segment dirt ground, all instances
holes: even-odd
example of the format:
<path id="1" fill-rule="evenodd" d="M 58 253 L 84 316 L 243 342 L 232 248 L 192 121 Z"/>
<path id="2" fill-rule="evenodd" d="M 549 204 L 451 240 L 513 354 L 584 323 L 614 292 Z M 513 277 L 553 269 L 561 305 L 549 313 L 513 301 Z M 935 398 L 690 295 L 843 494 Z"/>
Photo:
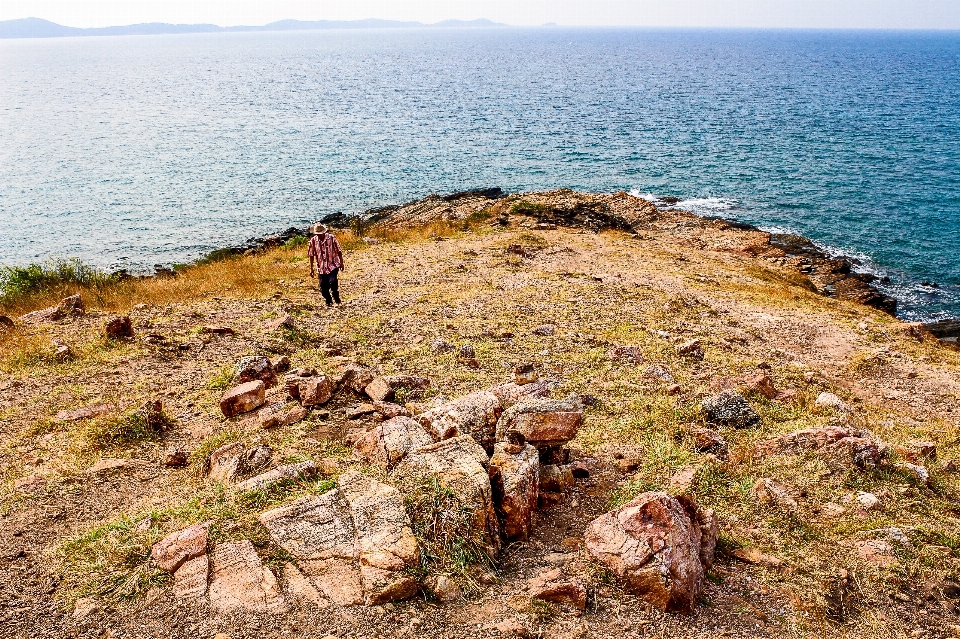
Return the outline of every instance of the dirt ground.
<path id="1" fill-rule="evenodd" d="M 341 280 L 342 308 L 326 309 L 309 274 L 303 248 L 280 248 L 234 260 L 235 275 L 166 304 L 140 302 L 136 286 L 104 303 L 85 291 L 86 315 L 41 325 L 19 325 L 0 341 L 0 636 L 5 637 L 305 637 L 631 637 L 960 637 L 960 516 L 956 462 L 960 462 L 960 357 L 956 348 L 914 334 L 882 311 L 818 295 L 789 267 L 752 254 L 734 242 L 710 243 L 711 227 L 664 215 L 637 233 L 556 227 L 516 213 L 507 220 L 420 234 L 375 234 L 349 244 Z M 348 419 L 347 411 L 361 400 L 344 392 L 299 423 L 267 431 L 250 415 L 225 420 L 217 405 L 236 360 L 249 354 L 287 355 L 293 366 L 331 371 L 349 361 L 430 377 L 432 385 L 416 402 L 459 395 L 510 379 L 514 365 L 531 361 L 559 398 L 574 393 L 596 397 L 572 451 L 593 470 L 558 505 L 537 512 L 533 537 L 505 548 L 494 569 L 458 602 L 442 604 L 422 597 L 384 606 L 317 609 L 301 603 L 285 616 L 212 616 L 204 605 L 176 601 L 167 578 L 148 562 L 150 545 L 169 532 L 203 519 L 215 520 L 214 541 L 250 538 L 274 570 L 283 559 L 255 519 L 257 513 L 317 488 L 301 484 L 254 502 L 241 499 L 204 479 L 204 455 L 226 441 L 269 443 L 275 463 L 302 459 L 327 460 L 324 479 L 361 464 L 344 441 L 376 422 Z M 691 490 L 699 502 L 716 510 L 722 527 L 717 559 L 693 615 L 660 613 L 624 590 L 580 548 L 586 524 L 639 491 L 666 489 L 673 473 L 691 463 L 704 466 Z M 891 464 L 871 470 L 832 467 L 815 453 L 756 456 L 754 447 L 765 437 L 837 422 L 838 415 L 813 401 L 827 390 L 849 405 L 857 423 L 891 446 Z M 702 423 L 701 400 L 758 372 L 769 374 L 781 397 L 747 396 L 764 421 L 757 428 L 722 430 L 731 450 L 726 461 L 695 452 L 686 429 Z M 582 581 L 589 591 L 586 611 L 532 601 L 526 593 L 527 579 L 555 566 Z M 142 437 L 116 432 L 118 419 L 147 400 L 160 400 L 173 425 L 163 433 Z M 749 489 L 763 476 L 787 486 L 799 507 L 789 514 L 755 500 Z M 916 440 L 936 443 L 936 457 L 923 459 L 931 481 L 920 482 L 897 466 Z M 136 337 L 120 342 L 102 339 L 102 324 L 116 314 L 130 314 Z M 863 555 L 862 541 L 889 536 L 893 527 L 904 533 L 886 561 Z M 430 345 L 437 338 L 476 348 L 477 369 Z M 106 403 L 104 415 L 72 421 L 54 418 L 59 411 Z M 163 467 L 164 450 L 179 445 L 192 456 L 184 468 Z M 638 346 L 643 362 L 612 360 L 609 350 L 620 345 Z M 703 347 L 703 360 L 682 357 L 676 346 L 696 338 Z M 73 613 L 77 598 L 93 598 L 97 608 L 82 620 Z M 879 507 L 860 510 L 853 499 L 862 491 L 878 496 Z M 90 470 L 101 458 L 134 460 L 104 472 Z M 651 365 L 667 369 L 679 389 L 649 375 Z M 287 312 L 296 329 L 272 330 L 269 323 Z M 70 346 L 74 356 L 61 362 L 53 355 L 57 342 Z M 742 549 L 758 549 L 761 560 L 744 561 L 735 556 Z M 204 333 L 204 326 L 230 326 L 234 335 Z M 554 335 L 538 335 L 533 328 L 554 325 Z"/>

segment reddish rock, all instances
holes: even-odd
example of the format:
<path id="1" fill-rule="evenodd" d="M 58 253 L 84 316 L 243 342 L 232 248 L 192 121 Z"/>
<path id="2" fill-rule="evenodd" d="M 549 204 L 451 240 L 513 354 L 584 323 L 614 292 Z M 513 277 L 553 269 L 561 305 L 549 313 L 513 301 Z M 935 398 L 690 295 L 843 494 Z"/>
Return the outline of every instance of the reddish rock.
<path id="1" fill-rule="evenodd" d="M 60 411 L 54 415 L 54 419 L 58 421 L 76 421 L 98 417 L 110 413 L 113 408 L 108 404 L 97 404 L 76 409 Z"/>
<path id="2" fill-rule="evenodd" d="M 694 448 L 699 452 L 707 452 L 715 454 L 723 460 L 727 457 L 729 449 L 726 440 L 715 430 L 702 427 L 691 427 L 688 432 L 694 442 Z"/>
<path id="3" fill-rule="evenodd" d="M 677 351 L 681 356 L 697 359 L 701 359 L 705 356 L 699 340 L 694 339 L 677 346 Z"/>
<path id="4" fill-rule="evenodd" d="M 500 402 L 496 395 L 489 391 L 476 391 L 418 415 L 415 418 L 435 441 L 447 439 L 463 435 L 470 435 L 487 450 L 492 450 L 495 439 L 497 421 L 502 411 Z"/>
<path id="5" fill-rule="evenodd" d="M 540 471 L 540 486 L 543 491 L 562 493 L 567 491 L 574 486 L 574 477 L 571 467 L 567 465 L 546 464 L 541 466 Z"/>
<path id="6" fill-rule="evenodd" d="M 413 390 L 430 388 L 431 380 L 427 377 L 405 374 L 398 374 L 396 375 L 390 375 L 383 378 L 391 388 L 395 390 L 404 389 Z"/>
<path id="7" fill-rule="evenodd" d="M 212 325 L 207 325 L 202 328 L 202 332 L 206 334 L 223 335 L 234 335 L 235 333 L 234 329 L 226 326 Z"/>
<path id="8" fill-rule="evenodd" d="M 539 455 L 536 448 L 528 444 L 514 444 L 507 442 L 502 442 L 495 445 L 494 452 L 489 463 L 489 476 L 496 511 L 504 538 L 508 540 L 526 540 L 532 532 L 532 518 L 538 502 L 539 486 Z"/>
<path id="9" fill-rule="evenodd" d="M 644 362 L 644 357 L 639 346 L 615 346 L 608 351 L 608 357 L 612 360 L 635 365 Z"/>
<path id="10" fill-rule="evenodd" d="M 383 418 L 388 420 L 398 417 L 411 417 L 410 411 L 406 408 L 397 404 L 386 402 L 373 402 L 373 407 Z"/>
<path id="11" fill-rule="evenodd" d="M 537 376 L 534 365 L 531 363 L 525 363 L 514 367 L 513 371 L 515 384 L 521 386 L 533 383 L 537 381 Z"/>
<path id="12" fill-rule="evenodd" d="M 266 323 L 264 328 L 268 331 L 274 331 L 282 328 L 287 329 L 294 329 L 296 326 L 293 317 L 285 313 L 282 314 Z"/>
<path id="13" fill-rule="evenodd" d="M 209 557 L 206 553 L 185 562 L 174 572 L 174 596 L 180 600 L 199 600 L 206 594 L 209 575 Z"/>
<path id="14" fill-rule="evenodd" d="M 220 407 L 223 414 L 229 418 L 257 408 L 265 403 L 265 385 L 261 380 L 255 380 L 240 385 L 227 391 L 220 400 Z"/>
<path id="15" fill-rule="evenodd" d="M 309 478 L 317 474 L 317 466 L 311 459 L 301 462 L 283 465 L 239 483 L 233 487 L 239 491 L 248 491 L 264 489 L 284 481 L 288 481 Z"/>
<path id="16" fill-rule="evenodd" d="M 392 467 L 411 451 L 433 443 L 432 439 L 416 421 L 407 417 L 397 417 L 384 422 L 377 427 L 366 433 L 354 444 L 354 450 L 368 461 L 384 468 Z"/>
<path id="17" fill-rule="evenodd" d="M 325 375 L 318 375 L 318 376 L 302 379 L 298 382 L 298 396 L 302 406 L 312 406 L 325 404 L 331 399 L 333 392 L 333 384 L 331 379 Z"/>
<path id="18" fill-rule="evenodd" d="M 760 478 L 751 489 L 751 493 L 759 503 L 772 505 L 784 510 L 792 512 L 797 510 L 798 506 L 796 500 L 791 497 L 787 489 L 769 478 Z"/>
<path id="19" fill-rule="evenodd" d="M 357 363 L 351 363 L 342 369 L 340 377 L 338 381 L 338 386 L 352 390 L 358 394 L 363 394 L 366 387 L 374 380 L 375 376 L 371 370 Z"/>
<path id="20" fill-rule="evenodd" d="M 59 320 L 69 316 L 81 316 L 85 314 L 85 308 L 80 295 L 76 294 L 60 301 L 57 305 L 23 315 L 19 318 L 21 322 L 32 324 L 37 324 L 45 322 L 51 322 Z M 7 325 L 13 326 L 12 321 Z"/>
<path id="21" fill-rule="evenodd" d="M 565 577 L 560 569 L 554 569 L 545 572 L 528 581 L 528 587 L 531 598 L 549 602 L 569 605 L 580 610 L 584 610 L 586 606 L 586 590 L 582 583 L 574 579 Z"/>
<path id="22" fill-rule="evenodd" d="M 208 531 L 212 522 L 206 522 L 193 525 L 168 535 L 152 547 L 151 556 L 161 570 L 171 573 L 176 572 L 186 561 L 205 554 L 208 540 Z"/>
<path id="23" fill-rule="evenodd" d="M 505 441 L 510 433 L 519 433 L 527 441 L 537 447 L 562 445 L 575 437 L 583 421 L 582 407 L 566 401 L 543 399 L 527 399 L 505 410 L 497 423 L 496 436 L 497 441 Z"/>
<path id="24" fill-rule="evenodd" d="M 187 465 L 189 461 L 189 456 L 185 450 L 178 446 L 172 446 L 165 451 L 162 461 L 162 465 L 168 467 L 182 467 Z"/>
<path id="25" fill-rule="evenodd" d="M 275 386 L 277 382 L 276 374 L 269 359 L 262 356 L 248 356 L 239 360 L 233 379 L 233 384 L 241 384 L 257 380 L 262 381 L 265 387 L 268 388 Z"/>
<path id="26" fill-rule="evenodd" d="M 527 384 L 518 384 L 515 382 L 510 382 L 498 385 L 489 389 L 499 400 L 503 409 L 506 409 L 523 400 L 531 398 L 549 398 L 550 392 L 547 382 L 543 381 L 535 381 Z"/>
<path id="27" fill-rule="evenodd" d="M 365 394 L 373 400 L 381 402 L 391 401 L 394 397 L 395 391 L 383 377 L 375 377 L 364 389 Z"/>
<path id="28" fill-rule="evenodd" d="M 774 386 L 772 379 L 767 374 L 761 374 L 746 379 L 744 383 L 745 389 L 749 392 L 755 393 L 771 400 L 777 397 L 778 392 Z"/>
<path id="29" fill-rule="evenodd" d="M 704 572 L 712 560 L 717 534 L 716 516 L 710 511 L 701 511 L 688 500 L 679 500 L 665 493 L 649 492 L 640 495 L 629 503 L 596 519 L 588 525 L 585 535 L 585 546 L 590 555 L 620 578 L 628 590 L 661 609 L 669 611 L 690 612 L 703 586 Z"/>
<path id="30" fill-rule="evenodd" d="M 126 316 L 111 319 L 105 324 L 103 329 L 104 335 L 108 338 L 113 339 L 132 338 L 134 334 L 132 323 L 130 317 Z"/>
<path id="31" fill-rule="evenodd" d="M 252 543 L 248 540 L 217 544 L 211 554 L 209 595 L 210 609 L 222 613 L 232 613 L 240 611 L 279 614 L 288 611 L 288 606 L 281 593 L 278 581 L 271 571 L 263 565 Z"/>

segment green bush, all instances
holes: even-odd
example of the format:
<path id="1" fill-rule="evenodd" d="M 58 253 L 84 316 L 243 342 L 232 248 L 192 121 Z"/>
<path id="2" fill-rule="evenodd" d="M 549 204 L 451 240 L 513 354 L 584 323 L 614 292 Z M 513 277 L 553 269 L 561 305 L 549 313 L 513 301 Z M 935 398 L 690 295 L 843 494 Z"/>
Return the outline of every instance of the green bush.
<path id="1" fill-rule="evenodd" d="M 525 200 L 523 200 L 511 206 L 510 213 L 513 214 L 530 215 L 534 216 L 545 212 L 546 208 L 543 204 L 530 202 Z"/>
<path id="2" fill-rule="evenodd" d="M 0 266 L 0 303 L 8 304 L 29 295 L 53 291 L 74 285 L 96 288 L 116 281 L 119 276 L 107 274 L 100 270 L 84 264 L 77 257 L 68 259 L 54 259 L 41 264 L 36 263 L 25 266 Z"/>

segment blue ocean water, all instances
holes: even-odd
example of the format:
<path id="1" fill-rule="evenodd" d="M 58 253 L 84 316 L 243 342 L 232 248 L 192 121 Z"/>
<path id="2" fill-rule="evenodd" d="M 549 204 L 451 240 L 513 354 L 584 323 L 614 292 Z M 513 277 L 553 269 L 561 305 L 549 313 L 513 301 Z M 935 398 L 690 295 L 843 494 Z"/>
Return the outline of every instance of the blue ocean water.
<path id="1" fill-rule="evenodd" d="M 496 185 L 508 191 L 561 187 L 680 196 L 689 209 L 803 234 L 831 249 L 861 257 L 864 267 L 889 276 L 904 317 L 930 319 L 960 312 L 960 33 L 508 28 L 209 34 L 0 41 L 0 264 L 18 264 L 67 254 L 101 266 L 140 270 L 195 258 L 208 250 L 313 220 L 332 211 L 352 212 L 438 193 Z"/>

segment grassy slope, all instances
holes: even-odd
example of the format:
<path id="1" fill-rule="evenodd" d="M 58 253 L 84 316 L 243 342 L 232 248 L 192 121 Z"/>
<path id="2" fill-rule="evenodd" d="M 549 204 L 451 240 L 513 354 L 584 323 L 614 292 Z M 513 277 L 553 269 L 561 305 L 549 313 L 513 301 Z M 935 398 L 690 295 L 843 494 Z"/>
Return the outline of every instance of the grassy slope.
<path id="1" fill-rule="evenodd" d="M 592 393 L 603 402 L 591 410 L 576 445 L 609 461 L 614 450 L 638 456 L 639 466 L 606 496 L 612 505 L 642 490 L 666 488 L 675 469 L 699 461 L 684 428 L 700 421 L 698 405 L 720 378 L 752 373 L 765 361 L 778 388 L 796 388 L 797 400 L 788 404 L 751 397 L 765 421 L 757 430 L 724 432 L 731 446 L 730 462 L 705 464 L 693 489 L 700 500 L 720 513 L 723 551 L 749 545 L 784 561 L 781 570 L 756 569 L 756 593 L 776 591 L 793 605 L 779 617 L 796 632 L 841 632 L 825 619 L 846 615 L 836 601 L 840 568 L 857 577 L 848 594 L 856 635 L 897 633 L 901 622 L 888 610 L 893 596 L 920 597 L 950 575 L 957 577 L 960 546 L 956 475 L 942 471 L 943 461 L 959 457 L 956 401 L 960 367 L 957 352 L 904 337 L 887 315 L 817 296 L 788 273 L 736 254 L 700 252 L 662 232 L 641 241 L 615 231 L 598 235 L 572 230 L 495 229 L 479 224 L 465 233 L 445 226 L 382 235 L 378 244 L 347 236 L 348 266 L 341 279 L 347 307 L 341 312 L 323 310 L 300 251 L 284 250 L 191 268 L 177 278 L 127 282 L 84 294 L 91 316 L 75 322 L 19 329 L 0 337 L 0 500 L 6 516 L 0 528 L 30 524 L 42 508 L 62 503 L 70 514 L 52 527 L 42 562 L 65 578 L 57 594 L 64 602 L 82 594 L 133 599 L 164 580 L 145 563 L 150 543 L 185 523 L 213 518 L 219 539 L 252 538 L 274 563 L 282 561 L 254 517 L 269 505 L 328 488 L 327 478 L 267 494 L 232 497 L 198 476 L 204 452 L 232 439 L 269 441 L 279 459 L 343 458 L 347 451 L 331 436 L 345 427 L 338 413 L 269 433 L 237 420 L 223 421 L 216 410 L 226 368 L 241 355 L 256 352 L 289 352 L 294 365 L 333 369 L 332 347 L 388 373 L 410 371 L 433 378 L 431 393 L 452 397 L 505 379 L 508 365 L 534 360 L 542 375 L 559 379 L 557 394 Z M 751 445 L 766 436 L 832 422 L 834 414 L 813 407 L 822 390 L 834 391 L 855 405 L 862 423 L 890 444 L 923 438 L 938 443 L 940 462 L 931 463 L 931 488 L 890 470 L 830 470 L 817 454 L 754 458 Z M 101 455 L 155 460 L 173 442 L 195 451 L 189 470 L 155 472 L 147 484 L 122 482 L 101 490 L 78 478 Z M 160 397 L 179 426 L 162 437 L 126 440 L 109 436 L 125 413 L 150 397 Z M 858 560 L 852 545 L 859 533 L 891 525 L 907 530 L 913 547 L 897 547 L 898 566 L 883 571 Z M 97 334 L 105 313 L 131 313 L 141 336 L 151 332 L 165 336 L 165 345 L 107 343 Z M 758 477 L 772 477 L 801 496 L 799 513 L 789 514 L 755 503 L 748 491 Z M 826 518 L 820 507 L 862 490 L 880 493 L 883 507 L 869 514 Z M 465 368 L 450 354 L 435 354 L 428 344 L 436 337 L 475 344 L 481 369 Z M 68 424 L 52 421 L 55 411 L 105 401 L 117 407 L 98 420 Z M 648 363 L 667 367 L 684 390 L 676 397 L 642 374 Z M 640 346 L 647 363 L 630 367 L 611 361 L 606 351 L 615 344 Z M 263 322 L 283 311 L 295 314 L 298 330 L 266 334 Z M 697 337 L 707 353 L 701 363 L 678 356 L 675 342 Z M 11 314 L 45 306 L 66 291 L 20 301 Z M 238 331 L 235 339 L 202 335 L 203 324 L 227 324 Z M 63 364 L 51 358 L 55 339 L 70 344 L 77 357 Z M 47 477 L 42 489 L 14 490 L 14 479 L 35 474 Z M 557 326 L 555 337 L 532 336 L 531 329 L 546 322 Z M 523 244 L 529 258 L 504 249 Z M 724 559 L 718 574 L 739 568 Z M 149 526 L 135 527 L 148 514 Z"/>

